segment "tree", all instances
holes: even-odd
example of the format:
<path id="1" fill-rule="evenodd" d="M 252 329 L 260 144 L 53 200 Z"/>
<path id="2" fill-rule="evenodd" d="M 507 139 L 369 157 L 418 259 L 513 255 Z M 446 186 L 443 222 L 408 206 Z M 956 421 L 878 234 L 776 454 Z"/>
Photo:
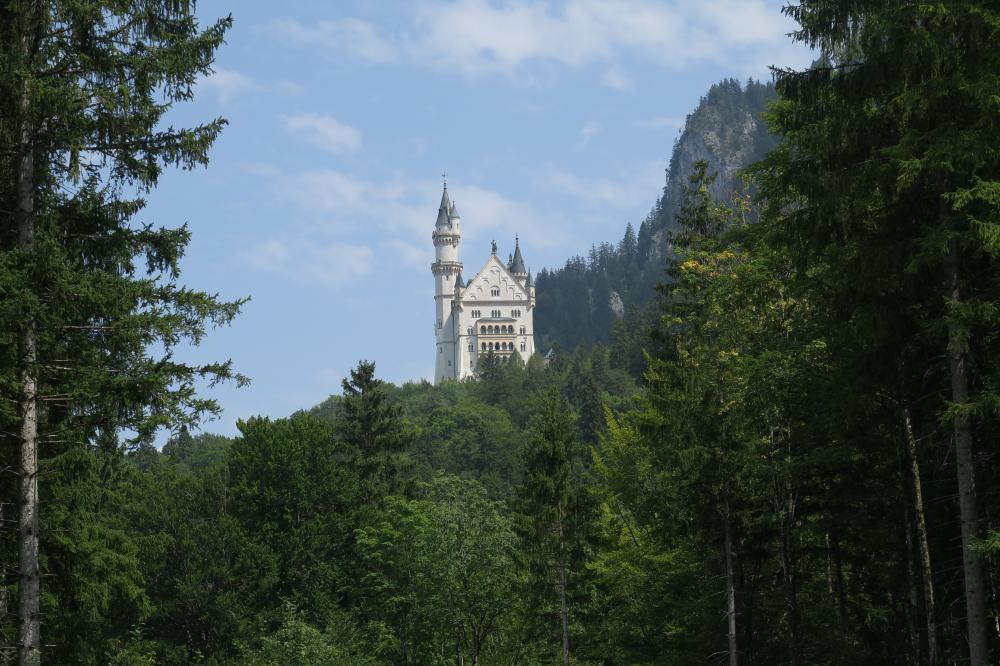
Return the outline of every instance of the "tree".
<path id="1" fill-rule="evenodd" d="M 837 278 L 824 286 L 850 317 L 877 323 L 867 333 L 870 347 L 878 347 L 907 385 L 935 377 L 938 386 L 926 390 L 940 396 L 931 409 L 950 420 L 955 449 L 969 653 L 973 666 L 989 663 L 986 605 L 987 583 L 982 555 L 973 547 L 980 535 L 973 432 L 989 404 L 995 404 L 995 359 L 980 334 L 996 326 L 1000 206 L 1000 156 L 982 147 L 997 144 L 1000 132 L 995 120 L 995 95 L 1000 59 L 994 43 L 1000 12 L 987 2 L 937 2 L 863 3 L 816 0 L 787 7 L 786 12 L 800 24 L 794 38 L 824 52 L 824 59 L 808 71 L 776 71 L 781 102 L 773 108 L 774 126 L 785 138 L 760 171 L 777 246 L 786 248 L 803 268 L 828 264 Z M 922 358 L 910 358 L 905 349 L 916 340 L 929 352 Z"/>
<path id="2" fill-rule="evenodd" d="M 231 22 L 227 17 L 200 31 L 190 2 L 135 2 L 34 0 L 6 5 L 0 12 L 0 196 L 9 221 L 0 237 L 3 321 L 19 322 L 12 353 L 3 357 L 5 391 L 18 407 L 16 428 L 21 454 L 17 466 L 20 478 L 19 651 L 21 664 L 40 660 L 40 507 L 38 481 L 39 441 L 58 432 L 64 442 L 112 444 L 118 431 L 129 428 L 144 437 L 158 427 L 197 420 L 197 416 L 218 406 L 195 395 L 193 382 L 201 376 L 217 381 L 236 377 L 227 363 L 193 366 L 173 360 L 173 351 L 181 341 L 199 342 L 207 324 L 225 324 L 236 315 L 240 305 L 177 286 L 178 260 L 190 236 L 185 229 L 157 229 L 134 221 L 144 204 L 141 195 L 153 187 L 166 164 L 188 168 L 207 163 L 207 151 L 225 123 L 221 118 L 191 129 L 162 129 L 159 122 L 173 103 L 190 99 L 196 77 L 209 73 L 214 54 Z M 143 260 L 146 276 L 138 277 L 135 263 Z M 148 350 L 157 344 L 163 350 L 157 358 Z"/>
<path id="3" fill-rule="evenodd" d="M 383 381 L 375 377 L 375 363 L 361 360 L 356 369 L 351 370 L 349 379 L 342 380 L 343 394 L 342 409 L 338 425 L 338 433 L 352 450 L 352 462 L 360 478 L 362 503 L 378 503 L 384 497 L 400 489 L 400 473 L 398 457 L 411 443 L 414 435 L 403 419 L 400 406 L 392 402 L 385 389 Z"/>
<path id="4" fill-rule="evenodd" d="M 578 544 L 587 521 L 586 510 L 588 503 L 582 483 L 575 424 L 566 400 L 553 391 L 543 397 L 541 408 L 533 424 L 531 441 L 525 457 L 526 479 L 521 489 L 519 511 L 523 518 L 521 529 L 525 553 L 531 572 L 530 584 L 546 606 L 550 601 L 546 590 L 554 591 L 560 630 L 562 663 L 567 666 L 570 658 L 570 579 L 574 562 L 578 557 Z"/>

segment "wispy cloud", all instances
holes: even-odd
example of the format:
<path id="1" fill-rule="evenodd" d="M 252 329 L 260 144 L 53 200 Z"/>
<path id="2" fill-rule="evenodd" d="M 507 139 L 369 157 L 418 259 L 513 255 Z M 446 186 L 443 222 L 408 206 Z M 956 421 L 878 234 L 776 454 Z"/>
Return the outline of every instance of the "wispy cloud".
<path id="1" fill-rule="evenodd" d="M 387 239 L 376 249 L 382 260 L 393 265 L 401 259 L 404 266 L 424 271 L 434 255 L 428 234 L 434 223 L 441 183 L 434 179 L 409 179 L 398 177 L 379 180 L 370 180 L 332 169 L 319 169 L 292 173 L 260 172 L 277 190 L 276 194 L 294 206 L 298 217 L 297 230 L 288 230 L 306 245 L 321 245 L 332 236 L 341 239 L 370 237 L 373 229 L 378 229 L 381 237 Z M 463 217 L 462 234 L 463 248 L 472 248 L 472 257 L 485 257 L 491 239 L 496 238 L 504 248 L 517 232 L 530 247 L 550 249 L 562 247 L 573 240 L 576 221 L 559 212 L 539 210 L 523 201 L 482 186 L 449 183 L 449 192 Z"/>
<path id="2" fill-rule="evenodd" d="M 283 95 L 297 94 L 302 89 L 296 84 L 289 81 L 279 81 L 273 84 L 263 84 L 240 72 L 216 66 L 213 73 L 198 80 L 198 89 L 213 92 L 220 104 L 227 105 L 238 97 L 248 94 L 271 92 Z"/>
<path id="3" fill-rule="evenodd" d="M 643 128 L 661 131 L 671 131 L 675 132 L 684 126 L 686 119 L 678 116 L 656 116 L 636 121 L 636 125 Z"/>
<path id="4" fill-rule="evenodd" d="M 627 209 L 645 205 L 654 200 L 664 181 L 663 166 L 658 162 L 650 162 L 627 170 L 620 179 L 614 180 L 602 177 L 594 178 L 581 177 L 568 171 L 552 168 L 542 173 L 538 181 L 547 188 L 569 194 L 581 200 L 615 209 Z"/>
<path id="5" fill-rule="evenodd" d="M 592 121 L 585 124 L 581 129 L 579 133 L 579 139 L 578 146 L 582 148 L 589 144 L 592 138 L 601 131 L 601 126 L 597 123 Z"/>
<path id="6" fill-rule="evenodd" d="M 611 68 L 605 71 L 602 80 L 604 84 L 613 89 L 620 91 L 625 91 L 632 90 L 634 86 L 632 79 L 627 76 L 617 68 Z"/>
<path id="7" fill-rule="evenodd" d="M 245 93 L 259 91 L 262 87 L 251 78 L 239 72 L 223 68 L 215 68 L 214 72 L 210 75 L 201 79 L 198 85 L 203 89 L 207 89 L 215 93 L 220 103 L 227 104 L 236 97 Z"/>
<path id="8" fill-rule="evenodd" d="M 243 258 L 254 268 L 279 275 L 298 283 L 329 288 L 339 288 L 371 273 L 374 261 L 374 254 L 368 246 L 336 242 L 316 243 L 303 240 L 267 239 L 252 246 L 243 252 Z"/>
<path id="9" fill-rule="evenodd" d="M 312 25 L 306 25 L 294 20 L 282 20 L 271 22 L 270 31 L 277 36 L 299 45 L 333 48 L 372 63 L 388 63 L 397 60 L 400 52 L 398 47 L 390 40 L 379 35 L 372 24 L 358 19 L 347 18 L 336 20 L 324 20 Z"/>
<path id="10" fill-rule="evenodd" d="M 280 116 L 285 128 L 294 133 L 301 135 L 310 142 L 329 152 L 336 154 L 354 152 L 360 148 L 362 143 L 362 133 L 355 128 L 340 122 L 331 116 L 311 113 L 306 113 L 292 116 Z"/>
<path id="11" fill-rule="evenodd" d="M 697 0 L 675 0 L 656 2 L 649 0 L 566 0 L 562 5 L 521 0 L 463 0 L 425 1 L 415 3 L 408 26 L 394 34 L 380 32 L 373 24 L 356 18 L 322 22 L 310 27 L 289 19 L 272 24 L 272 32 L 295 43 L 325 47 L 372 63 L 405 62 L 457 71 L 473 76 L 493 72 L 513 74 L 532 61 L 546 61 L 576 68 L 597 64 L 613 64 L 630 55 L 671 68 L 683 68 L 693 62 L 708 61 L 732 66 L 743 73 L 761 75 L 769 63 L 799 65 L 809 62 L 804 49 L 791 47 L 787 36 L 794 24 L 766 0 L 716 0 L 710 4 Z M 626 89 L 630 82 L 620 70 L 613 67 L 605 71 L 604 82 L 615 89 Z"/>

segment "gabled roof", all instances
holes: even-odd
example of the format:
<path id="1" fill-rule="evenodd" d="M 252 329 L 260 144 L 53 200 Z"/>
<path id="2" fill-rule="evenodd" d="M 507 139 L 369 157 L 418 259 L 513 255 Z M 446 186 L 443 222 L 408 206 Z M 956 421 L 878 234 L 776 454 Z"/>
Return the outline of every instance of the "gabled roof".
<path id="1" fill-rule="evenodd" d="M 508 268 L 495 254 L 492 254 L 483 266 L 467 284 L 468 288 L 463 296 L 463 303 L 470 295 L 470 291 L 478 280 L 492 266 L 498 267 L 503 275 L 505 274 L 512 286 L 524 296 L 525 302 L 529 297 L 527 290 L 511 272 Z"/>

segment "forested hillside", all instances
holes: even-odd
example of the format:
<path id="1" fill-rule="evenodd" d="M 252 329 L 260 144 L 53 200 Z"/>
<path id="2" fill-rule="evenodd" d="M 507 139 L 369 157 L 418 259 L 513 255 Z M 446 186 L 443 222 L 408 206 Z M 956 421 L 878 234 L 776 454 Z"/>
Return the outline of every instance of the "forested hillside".
<path id="1" fill-rule="evenodd" d="M 535 318 L 535 327 L 540 349 L 546 350 L 553 346 L 569 350 L 579 345 L 608 344 L 616 321 L 629 314 L 627 326 L 634 327 L 642 320 L 639 313 L 652 299 L 655 286 L 664 279 L 663 262 L 682 202 L 684 190 L 697 162 L 704 161 L 717 177 L 711 186 L 713 197 L 727 203 L 735 193 L 749 189 L 740 174 L 741 170 L 765 156 L 777 145 L 777 137 L 769 132 L 763 115 L 769 102 L 776 98 L 774 84 L 750 80 L 744 85 L 732 78 L 713 85 L 687 119 L 670 156 L 667 183 L 651 211 L 636 229 L 628 222 L 623 237 L 617 243 L 603 242 L 594 245 L 586 257 L 570 257 L 563 268 L 540 271 L 536 283 L 538 303 Z"/>
<path id="2" fill-rule="evenodd" d="M 1000 461 L 993 439 L 999 430 L 1000 222 L 999 11 L 984 2 L 851 4 L 819 0 L 787 10 L 800 26 L 797 38 L 828 53 L 808 71 L 777 71 L 771 127 L 780 144 L 749 171 L 755 196 L 728 196 L 711 163 L 695 160 L 662 226 L 671 251 L 644 259 L 664 275 L 647 307 L 611 326 L 608 344 L 565 348 L 550 360 L 485 357 L 472 381 L 391 385 L 378 379 L 375 362 L 359 361 L 335 397 L 283 419 L 246 418 L 233 438 L 196 432 L 199 417 L 218 409 L 195 391 L 196 378 L 241 381 L 226 362 L 189 367 L 172 358 L 175 346 L 235 317 L 240 306 L 176 284 L 187 232 L 130 225 L 143 201 L 119 198 L 136 183 L 152 188 L 162 166 L 200 164 L 223 122 L 154 134 L 163 106 L 151 103 L 152 91 L 163 85 L 181 102 L 223 38 L 228 20 L 200 32 L 182 3 L 137 17 L 127 3 L 101 6 L 131 28 L 109 31 L 77 4 L 59 6 L 72 17 L 43 59 L 20 36 L 45 17 L 11 6 L 0 34 L 0 104 L 0 212 L 8 222 L 0 236 L 0 340 L 0 547 L 0 662 L 26 664 L 492 665 L 899 664 L 988 666 L 1000 652 Z M 641 256 L 642 234 L 626 234 L 620 248 L 592 260 L 615 277 L 630 274 L 610 257 Z M 111 166 L 85 167 L 71 157 L 82 145 L 103 153 Z M 138 35 L 166 49 L 122 54 L 118 42 Z M 38 70 L 52 58 L 73 53 L 67 70 Z M 160 451 L 149 442 L 161 426 L 175 434 Z"/>

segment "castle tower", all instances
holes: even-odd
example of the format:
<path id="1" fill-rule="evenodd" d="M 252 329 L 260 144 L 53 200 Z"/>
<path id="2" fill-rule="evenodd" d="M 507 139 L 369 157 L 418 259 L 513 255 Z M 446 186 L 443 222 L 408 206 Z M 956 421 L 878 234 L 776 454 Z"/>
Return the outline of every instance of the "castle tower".
<path id="1" fill-rule="evenodd" d="M 437 345 L 437 356 L 435 381 L 457 377 L 457 369 L 455 365 L 457 333 L 456 324 L 452 316 L 452 305 L 456 292 L 456 281 L 460 280 L 462 265 L 459 259 L 460 217 L 455 205 L 451 202 L 445 181 L 435 227 L 432 233 L 432 238 L 435 248 L 435 262 L 431 267 L 435 282 L 435 329 Z"/>
<path id="2" fill-rule="evenodd" d="M 524 361 L 535 353 L 533 326 L 533 312 L 536 304 L 535 287 L 522 255 L 519 239 L 515 237 L 515 247 L 506 264 L 498 256 L 497 242 L 491 242 L 491 254 L 480 270 L 469 279 L 464 279 L 458 251 L 461 221 L 455 205 L 451 201 L 445 184 L 432 237 L 435 248 L 435 261 L 431 267 L 435 282 L 435 383 L 473 377 L 480 362 L 487 358 L 507 361 L 518 355 Z"/>

